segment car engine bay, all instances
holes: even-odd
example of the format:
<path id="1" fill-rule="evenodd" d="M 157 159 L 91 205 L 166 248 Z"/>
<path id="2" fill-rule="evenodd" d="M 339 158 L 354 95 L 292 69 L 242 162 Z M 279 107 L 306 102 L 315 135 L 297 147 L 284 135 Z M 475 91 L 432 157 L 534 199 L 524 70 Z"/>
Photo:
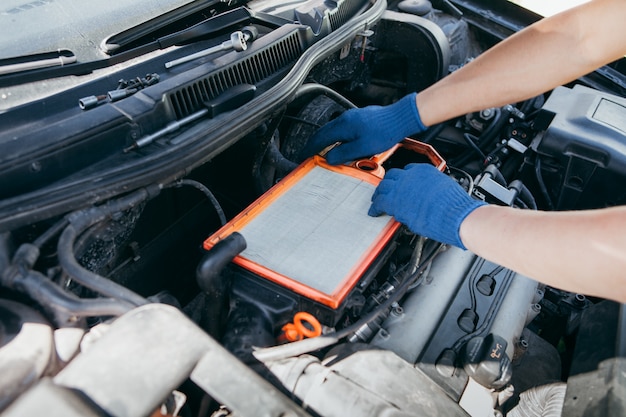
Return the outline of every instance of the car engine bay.
<path id="1" fill-rule="evenodd" d="M 330 166 L 321 155 L 302 155 L 303 148 L 317 129 L 349 108 L 391 104 L 411 92 L 420 91 L 465 64 L 492 45 L 538 17 L 509 3 L 487 13 L 485 1 L 299 1 L 287 3 L 258 0 L 245 3 L 218 1 L 207 18 L 136 28 L 110 36 L 99 46 L 109 57 L 87 69 L 86 81 L 63 88 L 64 77 L 76 77 L 71 65 L 0 74 L 0 92 L 12 90 L 17 103 L 0 111 L 0 415 L 15 416 L 48 414 L 70 416 L 493 416 L 556 415 L 619 415 L 625 408 L 623 308 L 617 303 L 549 287 L 466 251 L 413 234 L 390 216 L 369 217 L 367 210 L 373 191 L 387 169 L 428 162 L 460 183 L 475 199 L 523 210 L 577 210 L 626 204 L 626 76 L 610 66 L 528 101 L 482 110 L 432 127 L 388 151 L 341 166 Z M 41 97 L 53 79 L 57 87 Z"/>

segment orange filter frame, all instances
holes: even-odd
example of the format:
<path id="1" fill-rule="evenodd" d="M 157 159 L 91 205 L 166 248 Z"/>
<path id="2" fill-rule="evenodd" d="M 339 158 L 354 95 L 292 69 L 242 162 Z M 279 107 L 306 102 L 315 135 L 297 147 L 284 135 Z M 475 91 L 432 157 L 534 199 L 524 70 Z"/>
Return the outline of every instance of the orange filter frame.
<path id="1" fill-rule="evenodd" d="M 341 187 L 339 183 L 348 182 L 350 187 L 359 188 L 360 200 L 369 197 L 384 175 L 382 163 L 391 157 L 398 146 L 402 146 L 417 153 L 426 155 L 431 163 L 441 170 L 445 169 L 445 162 L 430 145 L 406 139 L 403 143 L 384 153 L 346 165 L 333 166 L 326 163 L 322 157 L 314 156 L 303 163 L 205 241 L 204 248 L 208 250 L 221 240 L 236 231 L 246 237 L 255 224 L 262 223 L 261 228 L 268 228 L 268 222 L 279 222 L 288 215 L 294 224 L 305 223 L 310 220 L 305 212 L 312 209 L 301 203 L 303 210 L 293 209 L 277 218 L 271 214 L 274 209 L 296 193 L 303 193 L 295 190 L 311 178 L 321 174 L 331 179 L 324 185 L 330 188 Z M 362 222 L 372 226 L 371 231 L 363 241 L 357 239 L 358 248 L 344 267 L 345 274 L 328 278 L 328 274 L 320 273 L 330 282 L 318 285 L 315 278 L 307 278 L 303 279 L 296 274 L 284 273 L 282 268 L 273 266 L 273 261 L 266 258 L 281 258 L 282 253 L 275 254 L 271 252 L 272 246 L 285 247 L 285 243 L 265 239 L 265 235 L 253 234 L 253 244 L 267 249 L 265 254 L 257 256 L 247 249 L 233 259 L 233 263 L 257 275 L 306 298 L 317 302 L 333 309 L 337 309 L 399 228 L 400 224 L 388 215 L 377 219 L 367 217 L 365 207 Z M 321 234 L 322 243 L 319 236 L 311 238 L 324 252 L 326 244 L 323 240 L 328 237 L 328 245 L 332 246 L 333 234 Z M 287 247 L 287 251 L 301 243 L 306 246 L 310 235 L 306 230 L 302 236 L 303 242 L 297 242 Z M 292 263 L 297 263 L 300 258 L 304 264 L 309 262 L 308 253 L 304 251 Z M 324 257 L 317 265 L 323 270 L 327 266 Z M 352 230 L 360 228 L 357 218 Z M 332 206 L 328 216 L 335 216 Z M 316 191 L 313 184 L 311 193 Z"/>

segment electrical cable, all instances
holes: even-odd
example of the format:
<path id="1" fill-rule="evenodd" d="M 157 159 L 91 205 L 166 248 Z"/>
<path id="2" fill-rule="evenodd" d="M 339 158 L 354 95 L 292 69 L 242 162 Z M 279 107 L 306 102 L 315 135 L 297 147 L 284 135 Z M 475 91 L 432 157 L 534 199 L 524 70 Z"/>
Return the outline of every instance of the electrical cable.
<path id="1" fill-rule="evenodd" d="M 468 183 L 467 192 L 470 196 L 473 195 L 474 185 L 474 179 L 470 174 L 465 171 L 455 167 L 450 166 L 447 168 L 451 171 L 456 172 L 462 175 L 467 179 Z"/>
<path id="2" fill-rule="evenodd" d="M 487 157 L 475 142 L 475 141 L 479 139 L 475 136 L 469 133 L 465 133 L 464 132 L 463 137 L 467 144 L 470 145 L 470 148 L 481 157 L 481 161 L 484 163 L 487 159 Z"/>
<path id="3" fill-rule="evenodd" d="M 477 327 L 474 331 L 459 338 L 453 345 L 451 349 L 458 354 L 463 345 L 474 336 L 482 333 L 491 322 L 499 310 L 502 303 L 505 297 L 504 296 L 508 290 L 513 279 L 513 274 L 511 270 L 504 277 L 496 294 L 495 295 L 494 301 L 490 306 L 480 326 Z M 494 277 L 504 269 L 502 266 L 497 266 L 488 276 Z"/>
<path id="4" fill-rule="evenodd" d="M 40 249 L 44 245 L 51 239 L 58 234 L 67 226 L 69 222 L 67 218 L 63 218 L 56 223 L 48 229 L 33 242 L 33 245 Z"/>
<path id="5" fill-rule="evenodd" d="M 224 212 L 219 202 L 215 196 L 210 190 L 210 189 L 203 184 L 201 182 L 189 179 L 181 179 L 167 185 L 163 188 L 177 188 L 185 185 L 193 187 L 201 191 L 206 196 L 213 206 L 220 220 L 221 225 L 224 226 L 227 222 Z"/>
<path id="6" fill-rule="evenodd" d="M 549 210 L 554 210 L 553 204 L 543 178 L 541 168 L 541 159 L 537 153 L 535 160 L 535 175 L 542 195 L 544 199 Z"/>

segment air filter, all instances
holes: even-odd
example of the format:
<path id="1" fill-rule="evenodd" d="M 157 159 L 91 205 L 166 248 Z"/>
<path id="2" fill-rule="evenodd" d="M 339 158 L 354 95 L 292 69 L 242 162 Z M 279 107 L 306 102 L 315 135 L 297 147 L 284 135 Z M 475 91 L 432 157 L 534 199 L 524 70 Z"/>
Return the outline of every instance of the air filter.
<path id="1" fill-rule="evenodd" d="M 315 156 L 302 164 L 226 225 L 205 241 L 205 248 L 209 249 L 220 240 L 236 231 L 243 235 L 248 247 L 233 260 L 235 264 L 298 295 L 332 309 L 337 309 L 357 283 L 362 275 L 387 244 L 400 226 L 391 216 L 371 217 L 367 215 L 373 192 L 384 174 L 381 164 L 393 154 L 395 149 L 370 159 L 358 161 L 350 166 L 330 166 L 319 156 Z M 421 157 L 443 169 L 445 164 L 432 148 L 414 141 L 404 142 L 403 148 L 420 153 Z"/>

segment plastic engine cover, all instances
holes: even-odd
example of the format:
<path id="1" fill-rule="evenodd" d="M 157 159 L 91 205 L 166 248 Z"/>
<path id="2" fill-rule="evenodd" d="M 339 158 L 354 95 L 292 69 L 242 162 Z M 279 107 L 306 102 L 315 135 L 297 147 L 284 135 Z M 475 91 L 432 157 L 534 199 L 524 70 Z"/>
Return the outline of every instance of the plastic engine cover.
<path id="1" fill-rule="evenodd" d="M 626 201 L 626 131 L 626 99 L 606 93 L 600 92 L 577 84 L 573 89 L 562 87 L 555 89 L 543 107 L 544 115 L 550 121 L 543 136 L 533 145 L 538 154 L 552 158 L 564 168 L 556 171 L 566 173 L 561 177 L 554 173 L 544 172 L 544 177 L 555 197 L 554 204 L 556 209 L 572 209 L 595 208 L 620 204 Z"/>

